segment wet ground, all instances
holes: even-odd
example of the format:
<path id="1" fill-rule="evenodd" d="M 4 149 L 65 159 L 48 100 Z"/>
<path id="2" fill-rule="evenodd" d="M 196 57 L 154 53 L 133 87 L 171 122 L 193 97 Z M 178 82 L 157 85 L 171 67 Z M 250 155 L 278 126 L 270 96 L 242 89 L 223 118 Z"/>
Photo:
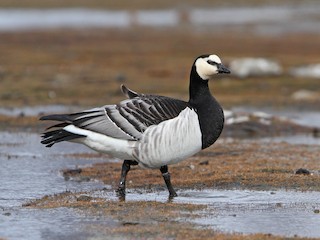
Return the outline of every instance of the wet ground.
<path id="1" fill-rule="evenodd" d="M 149 237 L 172 238 L 180 238 L 185 236 L 195 239 L 200 230 L 204 238 L 216 234 L 263 234 L 292 237 L 320 237 L 320 233 L 317 227 L 320 223 L 319 213 L 320 207 L 320 172 L 318 167 L 319 147 L 320 139 L 309 135 L 310 143 L 304 142 L 307 135 L 298 135 L 283 137 L 279 142 L 280 137 L 258 138 L 254 141 L 234 138 L 221 138 L 215 146 L 193 157 L 188 161 L 171 168 L 172 177 L 179 196 L 169 201 L 159 171 L 134 168 L 129 174 L 128 192 L 126 202 L 119 201 L 114 191 L 118 180 L 121 162 L 93 152 L 81 146 L 67 143 L 48 149 L 41 146 L 39 133 L 15 131 L 14 132 L 1 132 L 0 157 L 1 180 L 0 203 L 1 209 L 0 220 L 2 228 L 0 232 L 2 237 L 10 239 L 99 239 L 107 233 L 110 238 L 133 238 L 145 236 L 148 231 Z M 307 175 L 294 173 L 299 167 L 310 171 Z M 161 233 L 152 226 L 156 223 L 162 224 L 161 228 L 166 229 Z M 252 235 L 254 239 L 265 235 Z M 234 238 L 238 235 L 228 235 Z"/>
<path id="2" fill-rule="evenodd" d="M 99 189 L 104 187 L 103 183 L 92 181 L 65 181 L 60 172 L 63 168 L 78 166 L 84 166 L 102 161 L 102 159 L 80 159 L 67 156 L 70 154 L 84 152 L 84 149 L 75 147 L 61 146 L 49 152 L 42 148 L 39 143 L 39 135 L 35 133 L 18 132 L 14 133 L 10 132 L 1 132 L 0 149 L 0 174 L 1 178 L 0 195 L 0 221 L 1 223 L 0 236 L 10 239 L 56 239 L 51 237 L 50 233 L 57 233 L 62 229 L 70 229 L 63 234 L 69 231 L 72 232 L 70 228 L 63 226 L 68 219 L 75 218 L 72 211 L 67 209 L 61 210 L 41 211 L 34 209 L 20 208 L 23 204 L 36 198 L 41 198 L 44 196 L 67 191 L 85 191 L 95 188 Z"/>

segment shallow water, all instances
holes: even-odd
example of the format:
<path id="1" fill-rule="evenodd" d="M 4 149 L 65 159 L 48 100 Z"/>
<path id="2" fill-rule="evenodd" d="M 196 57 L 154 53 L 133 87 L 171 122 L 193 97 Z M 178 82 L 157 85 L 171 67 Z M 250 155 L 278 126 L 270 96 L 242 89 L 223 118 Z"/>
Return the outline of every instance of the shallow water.
<path id="1" fill-rule="evenodd" d="M 0 237 L 4 237 L 10 239 L 59 239 L 56 237 L 46 237 L 54 233 L 69 234 L 73 234 L 72 229 L 70 225 L 78 223 L 77 214 L 71 210 L 62 209 L 42 210 L 21 208 L 22 204 L 26 203 L 31 200 L 45 196 L 66 191 L 84 191 L 92 189 L 98 189 L 104 187 L 103 183 L 89 181 L 87 182 L 65 181 L 59 170 L 66 168 L 73 168 L 77 165 L 85 165 L 103 161 L 103 159 L 84 159 L 74 158 L 65 154 L 88 152 L 88 150 L 81 146 L 68 144 L 64 144 L 51 149 L 47 149 L 40 144 L 40 135 L 31 133 L 18 133 L 0 132 L 0 178 L 1 182 L 0 187 Z"/>
<path id="2" fill-rule="evenodd" d="M 204 204 L 209 207 L 204 210 L 196 213 L 201 216 L 194 219 L 179 219 L 182 221 L 189 221 L 197 224 L 201 227 L 207 227 L 224 232 L 249 234 L 254 233 L 262 233 L 286 236 L 320 237 L 320 214 L 314 212 L 320 209 L 320 192 L 304 192 L 279 190 L 275 191 L 259 191 L 237 190 L 218 190 L 204 189 L 202 190 L 188 190 L 178 191 L 178 197 L 174 198 L 173 202 L 181 203 Z M 143 191 L 137 191 L 128 189 L 128 193 L 126 197 L 126 201 L 153 201 L 168 202 L 168 192 L 147 193 Z M 92 194 L 95 197 L 101 197 L 112 200 L 118 200 L 113 192 L 97 191 Z"/>
<path id="3" fill-rule="evenodd" d="M 88 225 L 99 222 L 100 225 L 112 226 L 118 224 L 110 219 L 101 216 L 97 217 L 83 214 L 73 209 L 67 208 L 41 209 L 32 209 L 22 208 L 18 210 L 5 210 L 1 212 L 0 217 L 1 228 L 0 229 L 0 236 L 12 240 L 18 240 L 23 239 L 27 240 L 54 239 L 75 239 L 80 240 L 89 239 L 97 235 L 92 232 L 90 232 L 86 229 Z"/>
<path id="4" fill-rule="evenodd" d="M 61 169 L 74 167 L 78 165 L 87 165 L 103 161 L 103 159 L 90 159 L 66 157 L 66 154 L 89 152 L 87 148 L 70 143 L 59 145 L 49 149 L 40 144 L 40 135 L 29 133 L 17 133 L 1 132 L 0 145 L 0 174 L 1 178 L 0 193 L 0 208 L 17 207 L 29 200 L 42 197 L 45 195 L 66 191 L 66 190 L 75 191 L 87 190 L 89 189 L 103 187 L 103 184 L 96 182 L 87 182 L 65 181 L 60 172 Z"/>
<path id="5" fill-rule="evenodd" d="M 260 138 L 258 141 L 271 143 L 272 142 L 276 143 L 285 142 L 291 144 L 297 144 L 316 145 L 320 145 L 320 137 L 316 137 L 312 135 L 292 135 L 288 136 L 282 136 L 272 137 Z"/>
<path id="6" fill-rule="evenodd" d="M 195 202 L 199 202 L 199 196 L 205 199 L 200 200 L 208 203 L 209 211 L 203 211 L 201 217 L 194 220 L 195 223 L 225 232 L 231 232 L 248 234 L 255 233 L 261 233 L 287 236 L 320 237 L 320 228 L 319 230 L 320 219 L 319 214 L 314 211 L 320 209 L 320 192 L 306 192 L 284 191 L 279 190 L 271 192 L 265 191 L 241 191 L 237 190 L 231 191 L 214 191 L 204 190 L 199 195 L 190 193 L 185 196 L 195 198 Z"/>
<path id="7" fill-rule="evenodd" d="M 16 107 L 12 108 L 0 107 L 0 115 L 15 117 L 16 116 L 38 116 L 47 114 L 52 113 L 75 112 L 78 110 L 82 110 L 77 107 L 73 106 L 57 105 L 47 105 L 43 106 L 39 105 L 40 106 L 34 106 Z"/>
<path id="8" fill-rule="evenodd" d="M 244 106 L 242 107 L 237 107 L 232 109 L 232 111 L 237 112 L 243 112 L 248 113 L 261 112 L 280 118 L 284 118 L 300 125 L 320 128 L 320 111 L 308 111 L 292 109 L 283 109 L 279 110 L 272 108 L 257 108 Z"/>
<path id="9" fill-rule="evenodd" d="M 87 27 L 110 28 L 128 28 L 134 26 L 163 27 L 172 27 L 187 26 L 198 30 L 202 28 L 214 27 L 215 31 L 223 31 L 233 29 L 239 31 L 250 31 L 255 33 L 270 34 L 281 34 L 291 32 L 320 32 L 318 14 L 320 10 L 320 4 L 311 4 L 269 6 L 243 7 L 227 7 L 209 8 L 205 9 L 201 8 L 185 8 L 181 11 L 177 9 L 153 10 L 142 10 L 134 11 L 120 10 L 116 11 L 78 8 L 46 9 L 0 9 L 0 31 L 11 31 L 56 28 L 83 28 Z M 246 28 L 249 24 L 250 28 Z"/>

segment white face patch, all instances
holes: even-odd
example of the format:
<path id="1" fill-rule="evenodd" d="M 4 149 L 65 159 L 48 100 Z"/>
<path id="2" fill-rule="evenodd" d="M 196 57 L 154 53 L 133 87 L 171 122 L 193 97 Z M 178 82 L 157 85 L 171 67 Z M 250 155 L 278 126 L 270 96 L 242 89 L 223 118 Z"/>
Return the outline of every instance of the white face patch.
<path id="1" fill-rule="evenodd" d="M 213 77 L 213 75 L 217 74 L 218 73 L 218 69 L 217 66 L 209 64 L 207 61 L 210 60 L 217 63 L 217 64 L 221 64 L 221 62 L 220 58 L 216 55 L 210 55 L 209 57 L 203 58 L 198 58 L 195 63 L 197 74 L 204 80 L 208 80 Z"/>
<path id="2" fill-rule="evenodd" d="M 216 55 L 210 55 L 207 60 L 210 60 L 215 62 L 219 64 L 221 64 L 222 63 L 220 58 Z"/>

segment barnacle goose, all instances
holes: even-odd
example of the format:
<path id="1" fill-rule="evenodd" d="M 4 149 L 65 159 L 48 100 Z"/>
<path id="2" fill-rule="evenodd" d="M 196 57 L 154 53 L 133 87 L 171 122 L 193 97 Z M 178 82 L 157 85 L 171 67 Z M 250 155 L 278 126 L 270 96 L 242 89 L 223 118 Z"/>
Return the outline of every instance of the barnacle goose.
<path id="1" fill-rule="evenodd" d="M 215 74 L 226 73 L 231 73 L 221 62 L 220 58 L 216 55 L 200 55 L 194 62 L 191 69 L 189 91 L 190 100 L 187 102 L 163 96 L 136 93 L 123 85 L 121 85 L 122 92 L 129 98 L 114 105 L 107 105 L 77 113 L 43 116 L 39 120 L 52 120 L 61 122 L 48 128 L 43 134 L 41 143 L 49 147 L 64 140 L 83 144 L 96 151 L 109 154 L 117 158 L 124 159 L 119 185 L 117 191 L 119 197 L 125 197 L 125 191 L 126 177 L 131 165 L 139 165 L 143 167 L 160 169 L 169 192 L 169 198 L 177 196 L 171 184 L 168 165 L 177 163 L 212 145 L 218 138 L 223 128 L 224 122 L 224 116 L 222 108 L 210 92 L 208 85 L 208 80 L 212 79 Z"/>

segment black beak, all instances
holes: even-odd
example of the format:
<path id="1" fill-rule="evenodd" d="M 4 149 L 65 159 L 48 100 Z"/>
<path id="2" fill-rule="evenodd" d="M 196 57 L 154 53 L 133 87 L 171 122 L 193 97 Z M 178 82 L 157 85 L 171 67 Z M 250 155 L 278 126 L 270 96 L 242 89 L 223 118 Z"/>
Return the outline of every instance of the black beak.
<path id="1" fill-rule="evenodd" d="M 217 66 L 218 68 L 218 73 L 220 74 L 224 74 L 222 73 L 226 74 L 230 74 L 231 72 L 229 69 L 222 64 L 218 64 Z"/>

